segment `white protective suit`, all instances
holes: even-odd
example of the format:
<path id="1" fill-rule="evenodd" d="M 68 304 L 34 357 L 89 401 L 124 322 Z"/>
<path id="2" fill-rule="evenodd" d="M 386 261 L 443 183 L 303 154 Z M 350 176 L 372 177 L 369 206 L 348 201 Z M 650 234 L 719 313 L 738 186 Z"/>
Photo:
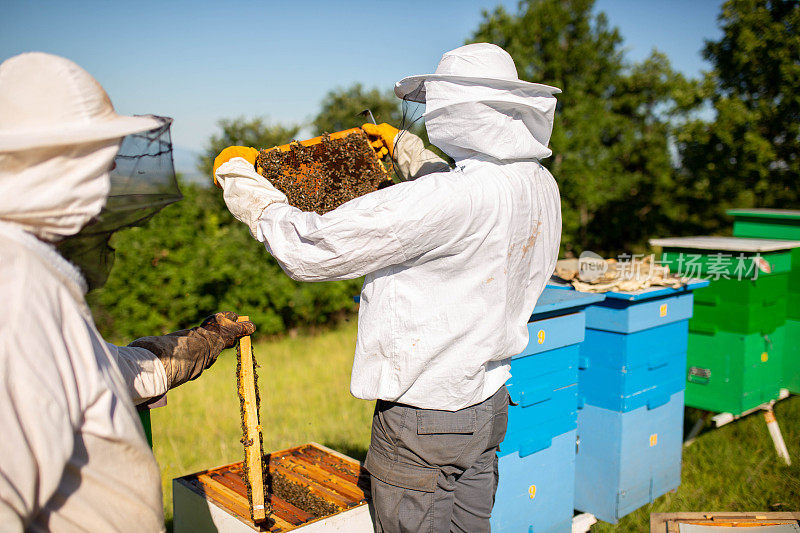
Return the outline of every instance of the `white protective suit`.
<path id="1" fill-rule="evenodd" d="M 436 172 L 359 197 L 324 215 L 301 211 L 278 199 L 234 197 L 235 182 L 265 182 L 243 158 L 235 158 L 219 167 L 217 174 L 231 212 L 250 209 L 251 229 L 292 279 L 307 281 L 338 280 L 366 276 L 360 299 L 358 335 L 351 382 L 352 395 L 367 400 L 381 399 L 427 409 L 458 410 L 491 397 L 510 377 L 509 357 L 521 352 L 528 342 L 527 321 L 556 263 L 561 231 L 560 201 L 557 184 L 538 159 L 552 155 L 547 146 L 552 129 L 557 89 L 518 81 L 511 56 L 494 46 L 517 82 L 492 85 L 490 80 L 433 79 L 423 82 L 427 95 L 425 119 L 430 141 L 456 160 L 456 170 Z M 418 138 L 401 131 L 393 153 L 407 176 L 416 173 L 410 162 L 430 159 Z M 437 72 L 450 61 L 446 53 Z"/>
<path id="2" fill-rule="evenodd" d="M 142 119 L 116 120 L 104 91 L 92 92 L 95 81 L 72 62 L 44 54 L 27 54 L 21 64 L 15 57 L 0 66 L 0 296 L 7 314 L 0 325 L 0 531 L 160 531 L 164 529 L 159 470 L 145 437 L 133 404 L 167 392 L 167 378 L 164 367 L 154 353 L 142 348 L 111 346 L 99 336 L 84 298 L 86 285 L 78 270 L 56 252 L 50 242 L 75 233 L 102 209 L 109 189 L 108 171 L 124 134 L 148 128 Z M 30 119 L 21 134 L 6 133 L 20 126 L 33 104 L 25 95 L 41 76 L 48 79 L 51 109 L 40 105 L 40 123 Z M 64 129 L 52 128 L 53 115 L 76 107 L 61 101 L 53 88 L 65 85 L 83 94 L 76 117 L 64 117 Z M 63 132 L 86 143 L 74 146 L 64 144 Z M 100 129 L 89 131 L 98 109 L 102 111 Z M 44 140 L 44 145 L 21 150 L 27 136 L 30 145 Z M 57 135 L 48 139 L 47 126 Z M 55 61 L 56 72 L 47 71 Z"/>

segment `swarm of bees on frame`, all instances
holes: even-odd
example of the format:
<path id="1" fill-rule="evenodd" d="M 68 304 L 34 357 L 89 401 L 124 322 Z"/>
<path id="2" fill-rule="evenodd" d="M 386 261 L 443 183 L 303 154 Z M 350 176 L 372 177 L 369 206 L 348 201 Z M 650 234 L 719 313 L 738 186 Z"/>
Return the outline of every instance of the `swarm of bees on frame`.
<path id="1" fill-rule="evenodd" d="M 286 501 L 317 518 L 329 516 L 342 510 L 341 508 L 327 501 L 323 498 L 315 494 L 306 486 L 293 482 L 283 475 L 276 472 L 269 472 L 268 468 L 264 469 L 265 489 L 267 494 L 272 494 Z"/>
<path id="2" fill-rule="evenodd" d="M 364 132 L 349 133 L 346 137 L 333 139 L 327 134 L 323 135 L 320 143 L 304 146 L 298 142 L 291 142 L 289 151 L 282 151 L 277 149 L 261 150 L 256 160 L 256 170 L 287 196 L 288 203 L 304 211 L 313 211 L 319 214 L 324 214 L 355 198 L 391 184 L 391 178 L 378 160 Z"/>
<path id="3" fill-rule="evenodd" d="M 247 498 L 251 506 L 253 501 L 251 481 L 251 476 L 249 472 L 250 458 L 249 454 L 254 451 L 249 448 L 253 443 L 252 439 L 247 438 L 249 434 L 245 409 L 245 402 L 244 385 L 241 381 L 242 371 L 242 364 L 241 345 L 237 344 L 236 350 L 237 356 L 237 391 L 240 402 L 240 412 L 242 432 L 243 436 L 240 440 L 245 447 L 245 459 L 243 463 L 243 475 L 247 491 Z M 258 386 L 258 376 L 256 370 L 258 367 L 251 345 L 251 353 L 253 364 L 253 373 L 256 385 L 255 391 L 256 395 L 256 410 L 259 415 L 259 425 L 260 423 L 260 396 Z M 261 438 L 261 447 L 258 451 L 263 459 L 264 456 L 263 445 L 263 438 Z M 268 501 L 266 510 L 267 516 L 271 512 Z M 253 517 L 252 506 L 250 512 Z"/>

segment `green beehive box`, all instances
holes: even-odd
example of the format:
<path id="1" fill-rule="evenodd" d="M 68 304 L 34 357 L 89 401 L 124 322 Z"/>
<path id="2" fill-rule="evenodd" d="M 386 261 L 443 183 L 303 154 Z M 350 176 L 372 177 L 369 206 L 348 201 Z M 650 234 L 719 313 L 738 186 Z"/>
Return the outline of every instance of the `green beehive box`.
<path id="1" fill-rule="evenodd" d="M 688 264 L 687 258 L 691 255 L 695 270 L 686 274 L 700 272 L 706 279 L 713 278 L 709 287 L 695 291 L 694 318 L 690 322 L 686 399 L 687 405 L 713 411 L 738 414 L 778 397 L 784 379 L 785 325 L 788 288 L 792 262 L 792 250 L 800 246 L 800 241 L 794 241 L 733 237 L 688 237 L 650 240 L 651 244 L 663 248 L 662 262 L 668 262 L 672 271 Z"/>
<path id="2" fill-rule="evenodd" d="M 709 332 L 690 327 L 687 360 L 687 379 L 685 405 L 715 412 L 729 412 L 736 415 L 769 401 L 778 398 L 782 384 L 782 347 L 785 342 L 784 325 L 766 336 L 759 333 L 743 334 L 721 331 Z"/>
<path id="3" fill-rule="evenodd" d="M 710 280 L 709 286 L 694 290 L 694 302 L 715 303 L 722 301 L 736 304 L 762 306 L 768 306 L 786 296 L 788 273 L 768 276 L 762 276 L 754 280 L 749 279 L 745 280 L 729 279 Z"/>
<path id="4" fill-rule="evenodd" d="M 784 354 L 783 355 L 784 366 L 783 386 L 793 393 L 800 393 L 800 320 L 787 320 L 785 327 L 785 337 L 786 337 Z"/>
<path id="5" fill-rule="evenodd" d="M 727 210 L 727 214 L 734 217 L 733 234 L 736 237 L 759 238 L 790 240 L 800 240 L 800 210 L 756 209 L 749 209 L 739 208 Z"/>
<path id="6" fill-rule="evenodd" d="M 705 236 L 658 239 L 650 239 L 650 245 L 662 247 L 661 263 L 669 266 L 671 271 L 690 277 L 702 277 L 706 279 L 756 279 L 760 277 L 787 273 L 791 272 L 791 253 L 793 248 L 800 247 L 800 241 L 790 241 L 728 237 Z"/>
<path id="7" fill-rule="evenodd" d="M 734 217 L 733 234 L 736 237 L 791 240 L 800 241 L 800 210 L 756 209 L 730 209 L 726 213 Z M 791 257 L 792 265 L 789 283 L 789 296 L 790 306 L 794 306 L 794 315 L 790 309 L 790 316 L 800 319 L 797 311 L 800 307 L 800 247 L 796 247 L 791 250 Z"/>
<path id="8" fill-rule="evenodd" d="M 790 292 L 787 293 L 787 319 L 796 320 L 800 320 L 800 293 Z"/>
<path id="9" fill-rule="evenodd" d="M 662 262 L 668 264 L 671 270 L 687 275 L 695 274 L 710 280 L 710 286 L 695 291 L 695 303 L 692 324 L 708 331 L 725 331 L 745 334 L 770 332 L 784 323 L 789 309 L 787 294 L 791 267 L 791 251 L 796 246 L 800 246 L 800 241 L 788 241 L 731 237 L 686 237 L 650 240 L 651 244 L 663 247 Z"/>
<path id="10" fill-rule="evenodd" d="M 782 297 L 779 301 L 767 306 L 733 304 L 722 302 L 715 305 L 711 305 L 695 302 L 693 310 L 693 316 L 691 323 L 696 326 L 701 326 L 705 329 L 747 334 L 771 331 L 785 323 L 786 319 L 786 299 Z"/>
<path id="11" fill-rule="evenodd" d="M 734 217 L 733 235 L 740 237 L 800 240 L 800 210 L 756 209 L 731 209 L 726 212 Z M 797 323 L 800 319 L 800 248 L 795 247 L 791 252 L 792 267 L 788 284 L 787 305 L 787 341 L 784 355 L 785 365 L 785 385 L 791 392 L 800 393 L 800 332 Z"/>
<path id="12" fill-rule="evenodd" d="M 152 438 L 152 432 L 150 412 L 149 408 L 145 408 L 137 411 L 148 443 L 151 449 L 153 445 Z"/>
<path id="13" fill-rule="evenodd" d="M 722 279 L 710 281 L 709 286 L 695 290 L 694 308 L 691 322 L 693 326 L 713 331 L 717 330 L 741 333 L 762 333 L 772 331 L 785 322 L 787 310 L 787 288 L 788 274 L 776 274 L 778 275 L 763 276 L 753 280 Z"/>

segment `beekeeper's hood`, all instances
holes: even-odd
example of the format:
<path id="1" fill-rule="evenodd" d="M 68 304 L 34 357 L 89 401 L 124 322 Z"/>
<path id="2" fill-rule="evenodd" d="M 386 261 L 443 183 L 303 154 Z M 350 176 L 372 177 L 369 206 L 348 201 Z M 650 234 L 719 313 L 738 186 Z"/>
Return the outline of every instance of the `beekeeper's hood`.
<path id="1" fill-rule="evenodd" d="M 558 88 L 519 80 L 513 59 L 505 50 L 488 42 L 463 46 L 444 54 L 434 74 L 407 77 L 396 83 L 395 92 L 398 97 L 426 104 L 425 122 L 430 142 L 457 160 L 484 155 L 504 161 L 539 159 L 553 155 L 548 145 L 552 130 L 556 101 L 553 95 L 562 92 Z"/>
<path id="2" fill-rule="evenodd" d="M 54 242 L 75 234 L 101 211 L 109 192 L 109 172 L 124 136 L 158 127 L 161 123 L 153 117 L 135 117 L 121 116 L 116 113 L 107 94 L 95 79 L 75 63 L 57 56 L 38 52 L 18 55 L 0 63 L 0 220 L 16 224 L 46 241 Z"/>
<path id="3" fill-rule="evenodd" d="M 80 268 L 90 289 L 103 285 L 113 264 L 114 251 L 109 245 L 110 236 L 119 229 L 141 224 L 165 206 L 181 198 L 174 171 L 170 133 L 171 119 L 157 116 L 121 116 L 116 113 L 106 92 L 87 72 L 70 60 L 43 53 L 26 53 L 0 63 L 0 221 L 16 224 L 45 241 L 57 243 L 58 251 Z"/>

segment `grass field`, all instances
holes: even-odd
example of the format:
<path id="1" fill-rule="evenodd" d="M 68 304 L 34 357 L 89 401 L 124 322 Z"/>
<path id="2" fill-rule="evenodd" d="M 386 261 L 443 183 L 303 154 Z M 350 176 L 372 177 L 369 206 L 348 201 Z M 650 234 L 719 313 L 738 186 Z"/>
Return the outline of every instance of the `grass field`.
<path id="1" fill-rule="evenodd" d="M 273 451 L 312 441 L 321 443 L 362 460 L 366 453 L 373 403 L 354 399 L 349 393 L 349 380 L 356 333 L 355 323 L 351 321 L 336 330 L 317 335 L 283 339 L 255 345 L 255 354 L 260 364 L 259 381 L 262 399 L 261 411 L 265 451 Z M 742 510 L 800 510 L 800 396 L 777 403 L 775 411 L 795 465 L 787 467 L 777 459 L 762 416 L 756 414 L 718 429 L 705 431 L 684 453 L 681 487 L 621 520 L 617 526 L 601 523 L 593 527 L 592 531 L 647 532 L 650 512 Z M 192 472 L 242 460 L 239 410 L 235 379 L 235 353 L 229 349 L 201 378 L 169 393 L 167 407 L 152 411 L 154 451 L 162 470 L 165 512 L 169 524 L 172 516 L 171 479 Z"/>

